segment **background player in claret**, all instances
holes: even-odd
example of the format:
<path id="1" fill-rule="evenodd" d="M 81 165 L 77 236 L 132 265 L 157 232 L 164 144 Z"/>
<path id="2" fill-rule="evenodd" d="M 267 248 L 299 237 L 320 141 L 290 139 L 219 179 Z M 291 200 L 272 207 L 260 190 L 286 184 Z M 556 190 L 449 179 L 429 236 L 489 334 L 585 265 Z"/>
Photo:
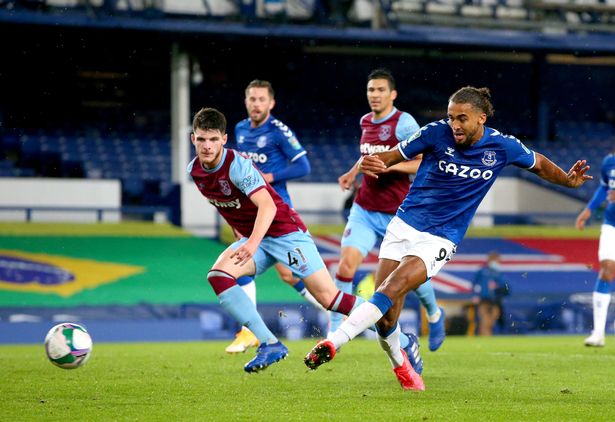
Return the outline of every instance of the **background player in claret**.
<path id="1" fill-rule="evenodd" d="M 313 241 L 299 215 L 285 203 L 272 187 L 265 180 L 251 161 L 233 150 L 224 148 L 227 141 L 226 120 L 223 114 L 213 108 L 206 108 L 199 111 L 194 118 L 191 138 L 197 157 L 190 162 L 187 169 L 189 175 L 201 193 L 218 211 L 231 227 L 246 236 L 230 245 L 217 259 L 207 277 L 223 308 L 242 325 L 250 328 L 260 342 L 255 357 L 243 367 L 246 372 L 257 372 L 286 357 L 289 351 L 265 325 L 254 304 L 236 282 L 237 278 L 246 275 L 259 275 L 277 262 L 281 262 L 296 275 L 303 278 L 309 290 L 326 309 L 348 314 L 362 299 L 339 291 L 334 285 L 330 275 Z"/>
<path id="2" fill-rule="evenodd" d="M 245 90 L 245 105 L 248 117 L 235 125 L 235 135 L 236 149 L 247 154 L 261 171 L 265 180 L 269 183 L 289 206 L 293 207 L 287 188 L 286 181 L 309 175 L 311 169 L 307 153 L 298 140 L 294 132 L 282 122 L 270 114 L 275 105 L 275 95 L 271 82 L 256 79 L 250 82 Z M 304 283 L 293 275 L 287 268 L 280 264 L 276 264 L 275 268 L 283 281 L 291 286 L 315 306 L 321 307 L 305 287 Z M 248 328 L 243 327 L 234 340 L 225 350 L 229 353 L 236 353 L 243 352 L 249 347 L 258 345 L 258 341 Z M 256 304 L 256 286 L 252 277 L 246 276 L 236 280 L 241 287 Z"/>
<path id="3" fill-rule="evenodd" d="M 600 268 L 593 293 L 593 329 L 591 335 L 584 340 L 585 346 L 602 347 L 605 343 L 605 329 L 611 297 L 613 279 L 615 278 L 615 198 L 612 191 L 615 187 L 615 154 L 609 154 L 603 159 L 600 174 L 600 183 L 588 205 L 581 211 L 576 220 L 576 229 L 583 230 L 587 221 L 595 210 L 601 206 L 604 201 L 608 199 L 608 204 L 605 211 L 600 237 L 598 255 L 600 264 Z"/>
<path id="4" fill-rule="evenodd" d="M 389 168 L 377 178 L 367 176 L 363 178 L 351 209 L 341 242 L 341 258 L 335 280 L 336 286 L 344 292 L 351 293 L 353 279 L 364 258 L 375 245 L 379 237 L 384 237 L 387 227 L 406 195 L 411 185 L 410 176 L 416 173 L 420 163 L 420 156 L 413 160 L 403 162 Z M 393 104 L 398 95 L 394 78 L 391 72 L 386 69 L 375 69 L 367 77 L 367 98 L 371 111 L 360 119 L 361 132 L 360 151 L 362 156 L 396 148 L 400 141 L 406 139 L 420 129 L 417 122 L 409 113 L 400 111 Z M 429 336 L 429 348 L 433 351 L 439 348 L 445 337 L 444 312 L 437 304 L 433 287 L 428 279 L 416 292 L 427 311 L 430 329 Z M 348 190 L 353 186 L 358 174 L 358 161 L 350 170 L 337 179 L 341 189 Z M 343 315 L 330 313 L 330 331 L 336 331 L 343 319 Z"/>
<path id="5" fill-rule="evenodd" d="M 530 150 L 517 139 L 485 126 L 488 117 L 493 115 L 490 91 L 486 88 L 468 87 L 460 89 L 449 98 L 447 119 L 430 123 L 392 150 L 364 157 L 358 169 L 366 174 L 377 177 L 389 167 L 422 153 L 422 162 L 411 189 L 389 225 L 381 247 L 375 282 L 377 290 L 369 301 L 358 306 L 337 330 L 315 346 L 304 359 L 307 366 L 314 369 L 333 358 L 337 349 L 348 342 L 372 324 L 377 323 L 379 332 L 391 333 L 379 342 L 392 364 L 394 372 L 403 389 L 424 390 L 423 380 L 414 373 L 404 351 L 400 348 L 398 319 L 406 294 L 436 274 L 454 255 L 456 247 L 462 239 L 480 203 L 504 167 L 514 165 L 528 170 L 554 184 L 575 188 L 592 178 L 585 173 L 589 170 L 585 160 L 578 160 L 567 173 L 541 154 Z"/>

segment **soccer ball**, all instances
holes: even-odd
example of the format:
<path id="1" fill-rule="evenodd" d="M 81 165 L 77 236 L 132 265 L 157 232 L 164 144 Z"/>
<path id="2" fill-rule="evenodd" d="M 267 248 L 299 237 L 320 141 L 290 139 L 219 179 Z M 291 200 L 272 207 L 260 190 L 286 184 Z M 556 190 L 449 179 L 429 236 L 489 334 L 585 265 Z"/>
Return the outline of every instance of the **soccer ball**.
<path id="1" fill-rule="evenodd" d="M 71 323 L 61 323 L 51 328 L 45 338 L 45 348 L 47 356 L 52 363 L 60 368 L 69 369 L 75 369 L 85 364 L 89 358 L 92 350 L 92 340 L 89 334 L 85 328 L 77 324 Z"/>

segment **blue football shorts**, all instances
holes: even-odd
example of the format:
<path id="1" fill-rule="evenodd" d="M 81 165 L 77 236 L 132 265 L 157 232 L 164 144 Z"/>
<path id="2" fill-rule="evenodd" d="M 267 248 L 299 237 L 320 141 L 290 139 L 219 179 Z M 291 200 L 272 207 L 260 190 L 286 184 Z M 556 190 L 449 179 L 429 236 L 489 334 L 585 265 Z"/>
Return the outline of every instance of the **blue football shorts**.
<path id="1" fill-rule="evenodd" d="M 343 235 L 341 242 L 341 247 L 353 247 L 359 250 L 364 258 L 376 244 L 379 237 L 384 237 L 387 227 L 394 215 L 390 214 L 366 210 L 356 203 L 353 203 Z"/>
<path id="2" fill-rule="evenodd" d="M 309 232 L 298 231 L 278 237 L 265 236 L 252 258 L 256 266 L 256 276 L 260 275 L 276 263 L 279 262 L 291 270 L 294 275 L 299 278 L 305 278 L 325 267 L 325 265 Z M 234 250 L 247 241 L 245 237 L 233 243 L 230 247 Z"/>

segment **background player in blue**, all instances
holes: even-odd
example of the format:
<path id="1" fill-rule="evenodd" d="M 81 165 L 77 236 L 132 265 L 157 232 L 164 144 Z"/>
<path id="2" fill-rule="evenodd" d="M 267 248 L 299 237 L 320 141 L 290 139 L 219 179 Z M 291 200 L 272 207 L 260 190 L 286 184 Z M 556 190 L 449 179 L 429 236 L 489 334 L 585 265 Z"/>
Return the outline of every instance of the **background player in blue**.
<path id="1" fill-rule="evenodd" d="M 375 245 L 379 237 L 385 236 L 386 228 L 411 186 L 410 175 L 416 174 L 421 159 L 401 162 L 379 178 L 364 177 L 354 200 L 341 242 L 342 247 L 339 265 L 335 278 L 336 287 L 347 293 L 352 293 L 352 282 L 356 273 L 364 258 Z M 396 148 L 400 141 L 406 139 L 420 129 L 417 122 L 410 114 L 398 110 L 394 106 L 394 101 L 397 97 L 395 80 L 391 72 L 385 69 L 376 69 L 367 76 L 367 98 L 371 111 L 360 119 L 361 133 L 360 146 L 361 156 L 378 151 L 384 151 Z M 437 350 L 445 339 L 444 312 L 437 304 L 433 287 L 429 280 L 417 288 L 417 295 L 426 309 L 429 322 L 429 348 L 433 351 Z M 353 186 L 358 174 L 358 161 L 350 170 L 339 177 L 338 182 L 342 189 L 347 190 Z M 336 313 L 330 313 L 330 331 L 335 331 L 343 320 L 343 315 Z"/>
<path id="2" fill-rule="evenodd" d="M 545 180 L 574 189 L 593 177 L 585 175 L 589 168 L 584 160 L 577 161 L 567 173 L 544 156 L 529 149 L 514 137 L 505 135 L 484 125 L 493 113 L 489 89 L 469 87 L 460 88 L 449 98 L 447 119 L 430 123 L 399 145 L 397 149 L 364 157 L 358 168 L 365 174 L 377 177 L 389 167 L 422 153 L 423 159 L 412 187 L 389 226 L 381 247 L 375 283 L 377 290 L 369 301 L 357 307 L 339 329 L 320 342 L 309 352 L 304 361 L 309 368 L 314 369 L 333 358 L 337 349 L 348 342 L 375 322 L 379 331 L 391 333 L 380 343 L 392 364 L 395 375 L 404 389 L 425 389 L 421 381 L 415 379 L 404 351 L 400 349 L 398 319 L 406 294 L 433 276 L 453 257 L 456 247 L 462 239 L 480 203 L 503 168 L 509 164 L 527 169 Z"/>
<path id="3" fill-rule="evenodd" d="M 292 203 L 287 190 L 286 181 L 302 177 L 310 173 L 311 168 L 305 150 L 289 127 L 271 115 L 271 111 L 275 105 L 274 91 L 270 82 L 262 80 L 252 80 L 245 89 L 245 106 L 249 117 L 236 124 L 235 131 L 236 149 L 250 157 L 263 174 L 263 178 L 271 185 L 287 204 L 292 207 Z M 276 264 L 275 268 L 283 281 L 290 285 L 315 306 L 322 308 L 305 287 L 304 283 L 293 275 L 287 268 L 280 264 Z M 229 353 L 236 353 L 245 352 L 247 348 L 258 345 L 258 340 L 248 328 L 243 327 L 234 340 L 225 350 Z M 256 304 L 256 287 L 252 277 L 246 276 L 236 281 Z"/>
<path id="4" fill-rule="evenodd" d="M 581 211 L 576 220 L 576 229 L 583 230 L 587 221 L 595 210 L 601 206 L 604 201 L 608 199 L 608 204 L 604 213 L 604 218 L 601 230 L 598 255 L 600 264 L 600 269 L 592 297 L 593 307 L 593 330 L 590 336 L 586 338 L 584 342 L 586 346 L 603 347 L 605 342 L 605 330 L 609 306 L 611 299 L 612 283 L 615 276 L 615 204 L 613 194 L 615 187 L 615 154 L 609 154 L 603 160 L 600 175 L 600 183 L 588 205 Z"/>

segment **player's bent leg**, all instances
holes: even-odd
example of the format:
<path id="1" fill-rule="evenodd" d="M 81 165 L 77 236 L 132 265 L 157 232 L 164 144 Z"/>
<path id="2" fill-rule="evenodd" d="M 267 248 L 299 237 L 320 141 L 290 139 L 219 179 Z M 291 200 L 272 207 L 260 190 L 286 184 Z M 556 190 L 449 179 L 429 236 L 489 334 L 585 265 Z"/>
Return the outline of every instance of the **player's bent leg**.
<path id="1" fill-rule="evenodd" d="M 279 262 L 275 264 L 275 268 L 281 280 L 292 287 L 302 296 L 309 302 L 316 307 L 322 310 L 326 310 L 312 295 L 307 289 L 304 284 L 302 280 L 298 278 L 293 275 L 292 271 Z"/>
<path id="2" fill-rule="evenodd" d="M 236 333 L 235 338 L 232 343 L 225 348 L 225 352 L 232 354 L 237 353 L 244 353 L 249 348 L 258 346 L 260 343 L 257 338 L 245 325 L 240 331 Z M 256 304 L 256 292 L 254 278 L 251 276 L 243 276 L 236 280 L 237 284 L 241 287 L 248 296 L 252 302 Z"/>

